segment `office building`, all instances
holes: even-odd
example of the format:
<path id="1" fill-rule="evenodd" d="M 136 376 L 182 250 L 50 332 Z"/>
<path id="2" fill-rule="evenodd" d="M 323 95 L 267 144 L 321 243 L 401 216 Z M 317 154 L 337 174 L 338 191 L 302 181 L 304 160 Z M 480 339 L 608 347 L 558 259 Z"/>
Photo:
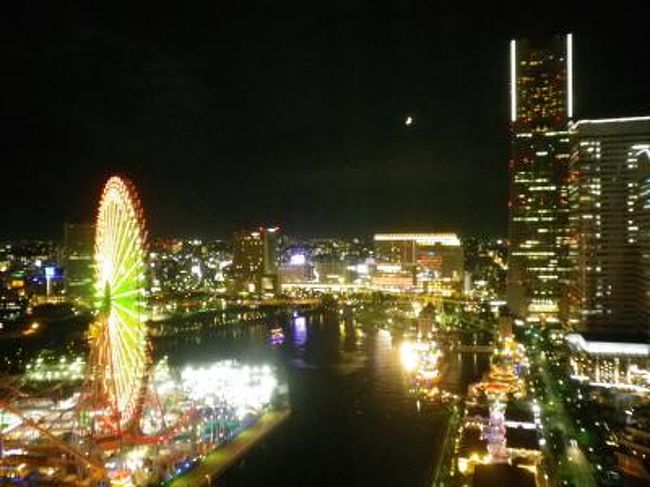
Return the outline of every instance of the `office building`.
<path id="1" fill-rule="evenodd" d="M 263 292 L 274 293 L 278 288 L 278 267 L 280 240 L 279 228 L 261 228 L 257 231 L 245 231 L 237 232 L 234 237 L 233 248 L 232 274 L 234 290 L 238 292 Z"/>
<path id="2" fill-rule="evenodd" d="M 636 220 L 639 226 L 638 233 L 639 267 L 639 285 L 637 291 L 637 297 L 639 305 L 641 327 L 645 328 L 646 333 L 650 335 L 650 145 L 644 144 L 635 155 L 636 161 L 638 165 L 637 190 L 638 195 L 636 203 Z"/>
<path id="3" fill-rule="evenodd" d="M 569 180 L 571 261 L 574 268 L 569 289 L 571 323 L 574 327 L 591 331 L 632 332 L 646 332 L 650 330 L 650 173 L 649 168 L 650 142 L 650 116 L 613 119 L 583 120 L 571 125 L 574 142 Z"/>
<path id="4" fill-rule="evenodd" d="M 455 233 L 395 233 L 393 234 L 378 234 L 374 235 L 375 247 L 375 267 L 372 277 L 372 286 L 389 290 L 403 291 L 407 290 L 437 292 L 448 294 L 461 289 L 464 276 L 463 248 Z"/>
<path id="5" fill-rule="evenodd" d="M 510 311 L 531 323 L 558 323 L 566 309 L 563 299 L 563 287 L 568 273 L 566 237 L 566 226 L 568 207 L 566 197 L 566 182 L 570 145 L 567 123 L 573 115 L 572 59 L 573 55 L 572 38 L 571 34 L 542 40 L 513 40 L 510 45 L 511 157 L 509 164 L 510 191 L 509 200 L 509 251 L 507 285 L 507 299 Z"/>
<path id="6" fill-rule="evenodd" d="M 91 306 L 94 293 L 94 252 L 95 226 L 91 224 L 68 224 L 64 224 L 64 283 L 66 298 L 73 300 L 78 299 Z"/>

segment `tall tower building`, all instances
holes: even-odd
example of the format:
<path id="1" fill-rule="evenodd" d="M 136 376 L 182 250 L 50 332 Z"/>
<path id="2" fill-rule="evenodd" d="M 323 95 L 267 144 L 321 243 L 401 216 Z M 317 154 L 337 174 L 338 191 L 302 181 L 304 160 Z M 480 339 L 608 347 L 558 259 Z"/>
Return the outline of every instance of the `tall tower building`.
<path id="1" fill-rule="evenodd" d="M 243 231 L 235 233 L 233 245 L 233 254 L 232 273 L 235 290 L 249 292 L 275 292 L 278 286 L 277 277 L 280 239 L 279 228 L 261 228 L 257 231 Z"/>
<path id="2" fill-rule="evenodd" d="M 571 261 L 573 268 L 569 293 L 572 326 L 592 330 L 650 332 L 650 117 L 631 117 L 627 118 L 578 121 L 571 126 L 574 143 L 569 177 Z"/>
<path id="3" fill-rule="evenodd" d="M 557 323 L 565 310 L 562 290 L 568 271 L 566 260 L 566 225 L 568 208 L 566 194 L 566 181 L 570 146 L 567 124 L 573 115 L 572 56 L 572 34 L 541 40 L 514 40 L 510 42 L 511 100 L 511 157 L 509 165 L 510 188 L 509 203 L 509 236 L 510 246 L 507 283 L 507 301 L 512 312 L 532 323 Z"/>
<path id="4" fill-rule="evenodd" d="M 278 227 L 272 227 L 270 228 L 264 228 L 260 229 L 263 243 L 263 274 L 274 280 L 277 274 L 280 255 L 280 233 Z"/>
<path id="5" fill-rule="evenodd" d="M 92 304 L 94 275 L 94 249 L 95 227 L 91 224 L 73 224 L 67 223 L 64 227 L 64 283 L 66 296 L 70 299 L 80 299 L 88 304 Z"/>
<path id="6" fill-rule="evenodd" d="M 639 149 L 637 158 L 638 170 L 637 186 L 638 197 L 636 203 L 637 213 L 636 217 L 639 227 L 638 237 L 639 251 L 639 286 L 637 295 L 639 304 L 641 322 L 641 326 L 645 328 L 646 334 L 650 335 L 650 145 L 644 144 Z"/>

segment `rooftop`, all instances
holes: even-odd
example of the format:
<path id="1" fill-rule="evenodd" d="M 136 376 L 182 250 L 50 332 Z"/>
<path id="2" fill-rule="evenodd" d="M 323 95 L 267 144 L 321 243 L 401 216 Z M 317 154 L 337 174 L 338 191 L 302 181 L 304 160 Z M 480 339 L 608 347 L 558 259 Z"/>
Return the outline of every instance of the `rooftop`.
<path id="1" fill-rule="evenodd" d="M 619 133 L 647 133 L 650 129 L 650 116 L 639 116 L 635 117 L 625 117 L 587 120 L 580 120 L 570 125 L 571 130 L 581 133 L 596 135 L 603 135 L 607 136 Z"/>
<path id="2" fill-rule="evenodd" d="M 607 341 L 600 339 L 595 339 L 588 335 L 573 333 L 567 335 L 566 339 L 570 346 L 576 350 L 584 352 L 590 355 L 609 356 L 621 356 L 650 357 L 650 345 L 647 340 L 637 342 L 627 341 L 629 338 L 624 341 Z"/>
<path id="3" fill-rule="evenodd" d="M 413 241 L 422 245 L 435 245 L 437 244 L 451 246 L 460 246 L 461 243 L 458 237 L 455 233 L 387 233 L 383 234 L 374 234 L 374 241 Z"/>
<path id="4" fill-rule="evenodd" d="M 532 429 L 518 428 L 512 428 L 508 427 L 506 430 L 506 445 L 508 448 L 532 450 L 539 450 L 539 444 L 536 430 Z"/>

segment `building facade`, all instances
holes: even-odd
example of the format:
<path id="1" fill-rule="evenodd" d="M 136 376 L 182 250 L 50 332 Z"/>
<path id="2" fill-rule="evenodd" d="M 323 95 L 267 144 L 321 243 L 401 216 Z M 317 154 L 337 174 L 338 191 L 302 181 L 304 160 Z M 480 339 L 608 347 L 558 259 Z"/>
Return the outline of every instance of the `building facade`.
<path id="1" fill-rule="evenodd" d="M 464 262 L 462 245 L 455 233 L 400 233 L 398 234 L 378 234 L 374 235 L 375 247 L 375 268 L 373 273 L 372 282 L 374 287 L 386 287 L 387 289 L 437 292 L 448 294 L 461 287 L 464 276 Z"/>
<path id="2" fill-rule="evenodd" d="M 257 231 L 243 231 L 235 233 L 233 245 L 232 279 L 235 292 L 265 292 L 274 293 L 278 288 L 278 267 L 280 240 L 279 227 L 261 228 Z"/>
<path id="3" fill-rule="evenodd" d="M 569 176 L 571 262 L 573 268 L 569 291 L 571 324 L 578 329 L 644 332 L 650 331 L 649 309 L 650 301 L 650 116 L 614 119 L 584 120 L 572 124 L 572 136 L 574 143 Z"/>
<path id="4" fill-rule="evenodd" d="M 625 389 L 644 388 L 650 387 L 650 345 L 646 343 L 613 341 L 608 341 L 601 336 L 595 336 L 573 333 L 566 336 L 567 343 L 571 350 L 570 366 L 573 378 L 596 385 L 601 384 L 607 384 Z"/>
<path id="5" fill-rule="evenodd" d="M 635 156 L 638 167 L 637 187 L 638 197 L 636 203 L 636 219 L 639 225 L 638 236 L 639 262 L 640 267 L 638 276 L 639 282 L 637 295 L 639 306 L 641 326 L 645 328 L 646 334 L 650 335 L 650 145 L 644 144 Z"/>
<path id="6" fill-rule="evenodd" d="M 507 285 L 507 301 L 512 312 L 532 323 L 544 322 L 549 323 L 559 322 L 566 308 L 563 298 L 563 285 L 569 270 L 567 263 L 566 226 L 568 211 L 566 184 L 570 146 L 567 124 L 573 115 L 572 38 L 571 34 L 542 40 L 513 40 L 510 45 L 511 97 L 511 158 L 509 164 L 509 251 Z"/>
<path id="7" fill-rule="evenodd" d="M 94 252 L 95 226 L 91 224 L 64 224 L 64 281 L 65 293 L 68 299 L 79 299 L 91 305 L 94 294 Z"/>

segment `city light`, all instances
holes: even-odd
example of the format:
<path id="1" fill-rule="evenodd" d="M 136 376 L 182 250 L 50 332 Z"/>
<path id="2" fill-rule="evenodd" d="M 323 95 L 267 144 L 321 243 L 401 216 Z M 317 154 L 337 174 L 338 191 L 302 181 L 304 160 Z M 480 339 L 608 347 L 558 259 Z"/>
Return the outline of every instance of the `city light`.
<path id="1" fill-rule="evenodd" d="M 145 236 L 144 221 L 138 197 L 133 184 L 114 176 L 108 180 L 101 198 L 96 225 L 95 254 L 97 277 L 95 283 L 96 297 L 100 311 L 99 320 L 91 327 L 91 360 L 102 378 L 101 383 L 112 407 L 117 408 L 117 416 L 123 424 L 129 423 L 134 413 L 138 397 L 137 391 L 141 387 L 146 365 L 146 315 L 141 312 L 144 291 L 145 257 L 146 253 L 144 247 Z"/>
<path id="2" fill-rule="evenodd" d="M 290 265 L 298 266 L 303 265 L 305 265 L 306 261 L 306 258 L 304 254 L 295 254 L 290 257 Z"/>
<path id="3" fill-rule="evenodd" d="M 517 118 L 517 70 L 516 65 L 517 61 L 516 50 L 516 41 L 511 39 L 510 44 L 510 121 L 515 122 Z"/>
<path id="4" fill-rule="evenodd" d="M 153 366 L 151 377 L 152 392 L 157 400 L 144 405 L 141 420 L 142 437 L 135 442 L 127 436 L 123 440 L 123 447 L 118 451 L 103 446 L 104 466 L 109 478 L 130 485 L 145 485 L 154 478 L 149 466 L 169 461 L 168 457 L 187 456 L 196 457 L 207 448 L 213 448 L 229 440 L 247 422 L 254 421 L 270 409 L 272 401 L 278 390 L 279 383 L 273 368 L 267 364 L 251 365 L 228 360 L 198 365 L 188 365 L 180 370 L 172 368 L 164 358 Z M 20 415 L 3 412 L 0 430 L 4 441 L 24 445 L 24 449 L 30 449 L 42 439 L 38 432 L 26 427 L 25 421 L 36 421 L 57 437 L 58 444 L 67 445 L 62 441 L 81 425 L 75 412 L 83 399 L 78 389 L 85 377 L 86 365 L 81 357 L 70 359 L 53 355 L 39 358 L 27 366 L 26 382 L 35 385 L 45 383 L 73 389 L 73 393 L 64 399 L 48 398 L 21 398 L 15 401 L 14 408 L 21 411 Z M 4 458 L 25 457 L 20 448 L 3 450 Z M 87 417 L 99 422 L 105 413 L 93 410 Z M 59 467 L 50 472 L 60 474 Z M 187 437 L 188 432 L 193 432 L 193 436 Z"/>
<path id="5" fill-rule="evenodd" d="M 569 33 L 566 38 L 567 48 L 567 114 L 569 119 L 573 118 L 573 102 L 574 104 L 573 95 L 573 34 Z"/>
<path id="6" fill-rule="evenodd" d="M 415 370 L 418 364 L 419 360 L 419 355 L 416 349 L 414 344 L 409 342 L 404 342 L 400 347 L 400 355 L 402 364 L 405 370 L 410 372 Z"/>
<path id="7" fill-rule="evenodd" d="M 596 29 L 591 10 L 583 12 L 578 45 L 565 10 L 539 5 L 486 10 L 484 15 L 431 15 L 430 9 L 351 6 L 345 1 L 315 8 L 305 1 L 302 8 L 269 16 L 269 9 L 202 13 L 191 8 L 168 20 L 160 9 L 140 15 L 65 9 L 66 29 L 42 29 L 59 10 L 17 8 L 3 53 L 11 74 L 4 79 L 9 109 L 1 111 L 8 140 L 0 195 L 4 216 L 0 236 L 0 485 L 102 486 L 309 485 L 325 482 L 340 485 L 646 485 L 650 476 L 650 117 L 642 114 L 648 103 L 646 52 L 638 41 L 648 12 L 614 4 Z M 619 9 L 635 37 L 613 35 Z M 152 227 L 148 229 L 140 195 L 152 196 Z M 111 160 L 124 176 L 103 177 Z M 582 113 L 605 113 L 602 119 L 578 119 Z M 127 175 L 143 177 L 136 187 Z"/>
<path id="8" fill-rule="evenodd" d="M 181 379 L 183 389 L 193 401 L 214 405 L 225 401 L 235 409 L 239 420 L 243 419 L 250 414 L 257 414 L 265 407 L 269 405 L 274 391 L 277 386 L 277 381 L 268 365 L 253 367 L 246 365 L 242 366 L 232 362 L 225 361 L 213 364 L 208 367 L 187 367 L 181 371 Z"/>

